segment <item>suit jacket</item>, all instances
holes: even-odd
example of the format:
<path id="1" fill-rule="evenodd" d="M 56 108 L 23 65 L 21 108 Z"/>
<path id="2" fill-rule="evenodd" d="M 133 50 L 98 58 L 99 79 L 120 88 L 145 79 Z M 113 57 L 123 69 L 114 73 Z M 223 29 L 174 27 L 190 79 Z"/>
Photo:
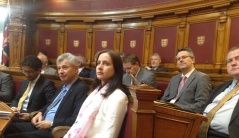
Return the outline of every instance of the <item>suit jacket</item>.
<path id="1" fill-rule="evenodd" d="M 70 126 L 74 123 L 80 109 L 87 96 L 89 89 L 88 85 L 79 79 L 77 79 L 73 84 L 64 97 L 57 110 L 54 118 L 52 127 L 61 126 Z M 61 91 L 61 90 L 64 85 L 61 85 L 57 90 L 55 95 L 53 96 L 52 101 L 54 101 L 54 100 Z M 51 103 L 47 104 L 43 109 L 39 110 L 44 114 L 47 108 Z"/>
<path id="2" fill-rule="evenodd" d="M 55 92 L 55 87 L 53 81 L 50 80 L 41 75 L 40 76 L 35 85 L 30 96 L 29 102 L 27 108 L 27 113 L 28 112 L 36 111 L 39 110 L 44 107 L 47 103 L 51 102 L 51 99 Z M 12 102 L 11 105 L 11 107 L 17 107 L 18 105 L 19 100 L 22 96 L 27 88 L 30 80 L 26 79 L 21 82 L 20 89 L 15 98 Z M 26 112 L 26 111 L 22 111 L 22 112 Z"/>
<path id="3" fill-rule="evenodd" d="M 178 98 L 175 103 L 176 104 L 180 106 L 182 108 L 187 110 L 196 112 L 200 112 L 203 107 L 205 104 L 210 92 L 211 92 L 211 82 L 209 76 L 203 73 L 196 70 L 194 70 L 189 77 L 186 82 L 180 93 Z M 178 92 L 179 82 L 180 84 L 182 74 L 177 74 L 179 75 L 174 76 L 170 81 L 161 100 L 168 102 L 176 97 L 176 96 Z"/>
<path id="4" fill-rule="evenodd" d="M 1 72 L 0 73 L 0 101 L 7 102 L 11 102 L 14 92 L 14 84 L 12 76 L 8 74 Z"/>
<path id="5" fill-rule="evenodd" d="M 228 129 L 229 133 L 229 137 L 232 138 L 238 138 L 239 136 L 239 130 L 238 132 L 239 124 L 239 102 L 237 102 L 237 103 L 232 114 L 229 124 Z M 213 90 L 208 99 L 205 105 L 204 104 L 204 108 L 201 110 L 201 114 L 207 106 L 208 104 L 212 103 L 212 102 L 221 92 L 225 92 L 224 91 L 232 82 L 232 80 L 231 80 L 229 81 L 228 81 L 218 86 L 214 89 Z"/>
<path id="6" fill-rule="evenodd" d="M 44 74 L 49 74 L 56 75 L 57 74 L 57 70 L 51 67 L 46 67 L 44 70 Z"/>
<path id="7" fill-rule="evenodd" d="M 155 72 L 167 72 L 167 69 L 166 68 L 162 66 L 159 66 L 155 69 L 151 67 L 150 71 Z"/>
<path id="8" fill-rule="evenodd" d="M 90 71 L 88 69 L 84 68 L 80 71 L 82 72 L 79 72 L 78 76 L 81 77 L 89 78 L 90 76 Z"/>
<path id="9" fill-rule="evenodd" d="M 150 71 L 146 69 L 141 67 L 140 70 L 137 75 L 136 78 L 140 84 L 144 84 L 144 83 L 153 87 L 157 88 L 157 83 L 156 79 L 155 74 Z M 131 78 L 132 80 L 131 76 L 126 73 L 125 75 L 124 73 L 123 79 L 123 83 L 129 85 L 131 85 L 131 80 L 132 82 Z"/>
<path id="10" fill-rule="evenodd" d="M 96 76 L 96 68 L 95 68 L 91 70 L 90 74 L 90 78 L 93 78 L 93 80 Z"/>

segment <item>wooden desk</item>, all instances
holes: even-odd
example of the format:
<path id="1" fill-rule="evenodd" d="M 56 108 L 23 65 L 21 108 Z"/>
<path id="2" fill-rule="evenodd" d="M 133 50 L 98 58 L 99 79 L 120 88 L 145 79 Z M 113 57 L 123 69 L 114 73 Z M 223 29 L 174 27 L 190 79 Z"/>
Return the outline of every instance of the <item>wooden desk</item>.
<path id="1" fill-rule="evenodd" d="M 10 106 L 7 106 L 4 102 L 0 102 L 0 111 L 5 111 L 12 112 L 10 115 L 10 119 L 0 119 L 0 138 L 1 138 L 4 132 L 8 125 L 12 120 L 14 116 L 14 112 L 8 107 Z"/>

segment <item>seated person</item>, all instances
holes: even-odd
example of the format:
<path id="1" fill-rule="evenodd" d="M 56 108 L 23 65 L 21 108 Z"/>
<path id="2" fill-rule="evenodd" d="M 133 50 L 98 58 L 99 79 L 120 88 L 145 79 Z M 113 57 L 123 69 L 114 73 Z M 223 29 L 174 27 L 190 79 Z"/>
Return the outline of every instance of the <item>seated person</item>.
<path id="1" fill-rule="evenodd" d="M 233 79 L 229 81 L 223 83 L 215 88 L 210 95 L 208 100 L 201 112 L 203 115 L 207 116 L 208 120 L 207 122 L 202 122 L 198 132 L 197 138 L 238 138 L 239 136 L 239 130 L 238 132 L 239 124 L 239 83 L 238 85 L 239 77 L 239 60 L 238 62 L 239 54 L 239 47 L 232 47 L 228 52 L 226 57 L 227 67 L 227 71 L 228 73 Z"/>
<path id="2" fill-rule="evenodd" d="M 147 69 L 154 72 L 167 72 L 167 69 L 159 64 L 161 64 L 161 58 L 159 54 L 157 53 L 153 53 L 151 56 L 151 66 L 150 67 L 148 66 L 144 67 Z"/>
<path id="3" fill-rule="evenodd" d="M 157 88 L 157 83 L 156 79 L 155 74 L 148 70 L 142 67 L 141 66 L 140 62 L 137 56 L 133 54 L 129 54 L 131 55 L 126 55 L 123 59 L 123 66 L 126 73 L 124 74 L 123 79 L 123 83 L 129 85 L 138 85 L 145 84 L 151 86 L 155 88 Z"/>
<path id="4" fill-rule="evenodd" d="M 39 53 L 37 57 L 42 61 L 42 69 L 41 74 L 47 74 L 56 75 L 57 73 L 56 69 L 53 68 L 48 66 L 48 58 L 43 54 Z"/>
<path id="5" fill-rule="evenodd" d="M 6 138 L 52 138 L 51 133 L 51 129 L 57 126 L 72 126 L 82 105 L 87 96 L 88 90 L 89 92 L 89 87 L 85 83 L 79 79 L 78 74 L 78 63 L 77 58 L 73 55 L 69 53 L 66 53 L 59 56 L 56 61 L 57 65 L 58 71 L 59 76 L 63 83 L 58 89 L 56 93 L 53 98 L 52 102 L 48 104 L 43 108 L 40 111 L 34 118 L 32 118 L 31 122 L 19 123 L 11 123 L 7 128 L 4 134 Z"/>
<path id="6" fill-rule="evenodd" d="M 84 57 L 79 54 L 80 55 L 76 55 L 76 56 L 78 60 L 79 69 L 78 70 L 78 76 L 81 77 L 89 78 L 90 74 L 90 70 L 89 70 L 85 68 L 84 69 L 84 64 L 86 64 L 86 59 Z"/>
<path id="7" fill-rule="evenodd" d="M 182 49 L 178 49 L 176 56 L 177 65 L 178 67 L 181 71 L 181 73 L 173 77 L 172 78 L 169 83 L 167 87 L 161 100 L 167 102 L 174 103 L 179 106 L 183 109 L 195 112 L 200 112 L 200 108 L 201 110 L 205 104 L 209 94 L 211 91 L 211 82 L 209 76 L 203 73 L 196 70 L 194 65 L 195 63 L 195 57 L 192 50 L 189 48 L 180 48 Z"/>
<path id="8" fill-rule="evenodd" d="M 128 91 L 127 87 L 122 84 L 123 70 L 122 61 L 119 55 L 115 51 L 111 50 L 102 50 L 99 54 L 97 61 L 96 67 L 97 77 L 95 80 L 95 84 L 94 86 L 95 90 L 91 93 L 85 101 L 82 107 L 74 124 L 68 132 L 64 137 L 65 138 L 110 138 L 108 137 L 116 138 L 118 137 L 125 115 L 127 111 L 128 104 L 128 100 L 127 95 L 129 95 L 129 91 Z"/>
<path id="9" fill-rule="evenodd" d="M 0 101 L 7 102 L 11 102 L 14 92 L 14 84 L 12 76 L 8 74 L 4 73 L 0 71 Z"/>
<path id="10" fill-rule="evenodd" d="M 97 69 L 93 68 L 90 73 L 90 78 L 94 78 L 92 79 L 96 78 L 96 70 Z M 97 57 L 100 51 L 97 51 L 94 56 L 94 59 L 96 63 Z"/>
<path id="11" fill-rule="evenodd" d="M 20 89 L 16 96 L 13 100 L 11 104 L 11 109 L 15 112 L 19 113 L 18 116 L 20 119 L 27 120 L 29 116 L 26 116 L 29 114 L 25 114 L 23 113 L 28 113 L 39 110 L 44 107 L 47 103 L 51 102 L 51 99 L 55 92 L 55 88 L 54 84 L 52 80 L 48 79 L 41 75 L 42 63 L 38 57 L 34 55 L 30 55 L 25 57 L 21 63 L 21 68 L 27 79 L 26 79 L 21 82 Z"/>

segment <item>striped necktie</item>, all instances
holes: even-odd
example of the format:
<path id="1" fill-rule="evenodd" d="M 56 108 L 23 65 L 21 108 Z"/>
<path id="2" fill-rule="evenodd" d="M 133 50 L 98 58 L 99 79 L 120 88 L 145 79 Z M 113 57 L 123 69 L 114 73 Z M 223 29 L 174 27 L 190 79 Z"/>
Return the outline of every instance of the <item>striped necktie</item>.
<path id="1" fill-rule="evenodd" d="M 45 119 L 45 115 L 54 107 L 63 99 L 67 92 L 65 85 L 64 85 L 61 91 L 51 104 L 49 105 L 44 113 L 43 117 L 44 116 Z"/>

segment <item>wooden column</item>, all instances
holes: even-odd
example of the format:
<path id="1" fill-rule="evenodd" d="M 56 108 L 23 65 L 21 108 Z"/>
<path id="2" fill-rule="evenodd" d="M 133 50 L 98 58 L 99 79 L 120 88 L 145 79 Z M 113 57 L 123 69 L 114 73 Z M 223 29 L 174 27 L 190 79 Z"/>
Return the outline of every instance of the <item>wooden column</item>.
<path id="1" fill-rule="evenodd" d="M 25 46 L 26 32 L 27 27 L 26 26 L 26 19 L 24 13 L 24 3 L 22 0 L 16 1 L 18 2 L 12 1 L 10 4 L 11 8 L 10 9 L 10 23 L 8 27 L 9 27 L 9 52 L 10 50 L 9 56 L 10 60 L 9 61 L 9 68 L 12 70 L 19 70 L 19 68 L 21 60 L 25 55 L 28 51 L 29 49 Z"/>
<path id="2" fill-rule="evenodd" d="M 149 25 L 145 27 L 145 34 L 144 43 L 144 47 L 143 54 L 144 52 L 143 57 L 143 63 L 142 61 L 143 66 L 147 66 L 149 65 L 150 53 L 151 55 L 150 50 L 151 45 L 150 47 L 150 45 L 152 33 L 152 21 L 150 20 L 148 24 Z"/>
<path id="3" fill-rule="evenodd" d="M 155 113 L 153 105 L 154 105 L 154 102 L 157 98 L 161 91 L 152 87 L 148 86 L 131 86 L 130 88 L 130 92 L 133 99 L 132 116 L 132 138 L 151 138 L 153 137 L 153 133 L 154 119 Z"/>
<path id="4" fill-rule="evenodd" d="M 178 33 L 177 46 L 178 50 L 180 48 L 182 48 L 186 46 L 184 45 L 188 43 L 186 39 L 185 38 L 187 31 L 187 23 L 185 18 L 182 18 L 182 20 L 178 27 Z"/>
<path id="5" fill-rule="evenodd" d="M 214 54 L 215 52 L 214 58 L 215 56 L 215 63 L 214 61 L 215 67 L 216 68 L 220 68 L 225 64 L 225 60 L 229 43 L 229 34 L 228 19 L 226 11 L 224 12 L 222 12 L 220 17 L 218 21 L 217 31 L 216 46 L 215 50 Z"/>

